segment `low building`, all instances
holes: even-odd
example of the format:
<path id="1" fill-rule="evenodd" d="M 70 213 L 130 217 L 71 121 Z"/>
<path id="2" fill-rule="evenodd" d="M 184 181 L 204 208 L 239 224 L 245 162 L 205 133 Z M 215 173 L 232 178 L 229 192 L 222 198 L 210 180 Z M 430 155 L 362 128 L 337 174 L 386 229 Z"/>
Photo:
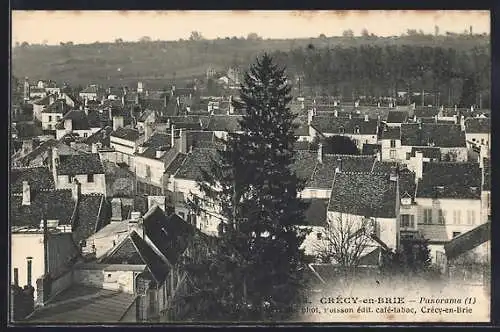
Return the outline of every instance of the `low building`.
<path id="1" fill-rule="evenodd" d="M 99 116 L 98 112 L 94 111 L 84 110 L 72 110 L 67 112 L 61 120 L 55 127 L 56 131 L 56 139 L 60 139 L 64 136 L 68 134 L 73 134 L 83 138 L 86 138 L 92 135 L 101 129 L 103 125 Z"/>

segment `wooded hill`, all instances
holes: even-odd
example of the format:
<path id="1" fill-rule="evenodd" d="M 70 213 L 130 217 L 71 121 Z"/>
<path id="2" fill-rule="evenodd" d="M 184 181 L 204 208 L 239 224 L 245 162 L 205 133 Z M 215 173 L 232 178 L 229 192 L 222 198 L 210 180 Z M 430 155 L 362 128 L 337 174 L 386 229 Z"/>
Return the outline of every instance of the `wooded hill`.
<path id="1" fill-rule="evenodd" d="M 484 35 L 455 35 L 437 36 L 418 34 L 409 36 L 391 37 L 339 37 L 284 40 L 253 40 L 232 38 L 209 40 L 117 42 L 76 45 L 69 43 L 55 46 L 33 45 L 24 44 L 12 49 L 12 65 L 13 75 L 20 78 L 27 76 L 32 80 L 45 79 L 85 86 L 91 82 L 104 85 L 134 85 L 140 80 L 152 88 L 164 88 L 174 81 L 178 83 L 197 77 L 203 79 L 209 66 L 224 72 L 229 66 L 236 65 L 244 69 L 260 54 L 265 51 L 272 53 L 280 63 L 287 64 L 289 76 L 302 75 L 301 88 L 345 95 L 386 94 L 388 90 L 426 89 L 431 90 L 440 88 L 445 99 L 460 96 L 465 81 L 469 80 L 477 91 L 489 91 L 490 36 Z"/>

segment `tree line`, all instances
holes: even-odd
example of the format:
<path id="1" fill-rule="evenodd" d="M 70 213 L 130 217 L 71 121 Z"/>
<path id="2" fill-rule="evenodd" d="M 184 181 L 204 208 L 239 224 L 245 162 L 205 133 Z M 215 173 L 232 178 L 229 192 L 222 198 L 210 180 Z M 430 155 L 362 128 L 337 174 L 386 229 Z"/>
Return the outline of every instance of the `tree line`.
<path id="1" fill-rule="evenodd" d="M 371 45 L 364 45 L 348 47 L 337 46 L 333 48 L 325 47 L 316 47 L 311 44 L 307 47 L 296 48 L 288 52 L 276 51 L 273 55 L 279 63 L 285 63 L 290 73 L 294 75 L 294 84 L 302 94 L 324 94 L 341 96 L 348 99 L 363 96 L 396 96 L 398 92 L 407 92 L 406 96 L 416 92 L 432 93 L 434 97 L 434 104 L 458 104 L 466 107 L 482 103 L 483 107 L 489 103 L 490 75 L 490 46 L 476 46 L 470 49 L 458 50 L 454 48 L 445 48 L 438 46 L 390 45 L 383 46 Z"/>

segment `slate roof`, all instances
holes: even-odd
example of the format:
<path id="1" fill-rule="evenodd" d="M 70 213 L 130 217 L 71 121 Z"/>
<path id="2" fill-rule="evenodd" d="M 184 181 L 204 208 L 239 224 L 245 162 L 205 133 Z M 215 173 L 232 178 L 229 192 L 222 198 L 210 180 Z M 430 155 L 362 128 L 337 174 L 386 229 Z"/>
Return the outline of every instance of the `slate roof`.
<path id="1" fill-rule="evenodd" d="M 483 161 L 483 168 L 484 176 L 482 190 L 486 191 L 490 191 L 491 189 L 491 170 L 490 159 L 486 158 L 484 158 Z"/>
<path id="2" fill-rule="evenodd" d="M 138 130 L 133 128 L 125 128 L 121 127 L 117 129 L 118 130 L 112 132 L 110 136 L 130 141 L 134 141 L 134 142 L 141 136 Z"/>
<path id="3" fill-rule="evenodd" d="M 149 238 L 171 264 L 175 265 L 186 248 L 187 248 L 189 239 L 195 234 L 195 228 L 191 225 L 175 214 L 167 217 L 164 213 L 158 206 L 154 206 L 143 216 L 143 223 L 147 237 Z"/>
<path id="4" fill-rule="evenodd" d="M 381 151 L 381 145 L 379 144 L 368 144 L 364 143 L 362 149 L 362 155 L 373 155 L 380 151 Z"/>
<path id="5" fill-rule="evenodd" d="M 22 193 L 23 181 L 28 181 L 31 191 L 38 191 L 42 189 L 55 189 L 54 178 L 53 180 L 52 172 L 46 167 L 31 167 L 27 168 L 11 168 L 10 173 L 10 189 L 11 193 Z"/>
<path id="6" fill-rule="evenodd" d="M 354 155 L 335 155 L 323 154 L 322 163 L 316 163 L 312 176 L 306 184 L 307 187 L 326 189 L 331 189 L 332 184 L 337 166 L 340 166 L 342 172 L 370 172 L 376 159 L 374 156 Z"/>
<path id="7" fill-rule="evenodd" d="M 381 139 L 400 140 L 401 138 L 401 129 L 398 127 L 391 127 L 385 126 L 381 133 Z"/>
<path id="8" fill-rule="evenodd" d="M 441 160 L 441 151 L 439 148 L 433 147 L 412 147 L 411 154 L 412 157 L 415 157 L 416 152 L 422 152 L 423 154 L 423 158 L 429 158 Z"/>
<path id="9" fill-rule="evenodd" d="M 73 226 L 73 238 L 76 244 L 80 243 L 80 241 L 88 238 L 106 225 L 109 219 L 106 219 L 105 209 L 106 207 L 104 203 L 104 196 L 100 194 L 82 194 L 79 199 L 77 214 Z"/>
<path id="10" fill-rule="evenodd" d="M 385 218 L 396 218 L 396 183 L 389 180 L 389 175 L 382 173 L 340 173 L 336 174 L 332 189 L 328 210 L 338 212 L 362 216 Z"/>
<path id="11" fill-rule="evenodd" d="M 424 163 L 423 174 L 422 179 L 418 182 L 417 191 L 417 197 L 426 198 L 433 198 L 437 197 L 441 198 L 458 199 L 480 199 L 481 177 L 481 172 L 477 163 L 436 162 Z M 477 189 L 475 192 L 470 188 L 475 186 Z"/>
<path id="12" fill-rule="evenodd" d="M 73 323 L 88 324 L 89 322 L 96 323 L 116 323 L 120 321 L 135 300 L 136 295 L 116 291 L 97 288 L 74 284 L 69 288 L 60 293 L 51 301 L 49 306 L 43 307 L 35 311 L 26 322 L 33 323 Z"/>
<path id="13" fill-rule="evenodd" d="M 305 225 L 310 226 L 321 226 L 326 227 L 327 225 L 326 221 L 327 217 L 328 199 L 304 199 L 305 202 L 309 203 L 307 210 L 305 212 L 305 221 L 306 221 Z"/>
<path id="14" fill-rule="evenodd" d="M 190 146 L 197 147 L 198 147 L 198 143 L 202 141 L 207 142 L 213 142 L 215 137 L 213 132 L 209 131 L 187 131 L 186 134 L 186 143 L 188 150 Z"/>
<path id="15" fill-rule="evenodd" d="M 104 174 L 104 169 L 102 164 L 100 158 L 99 154 L 85 154 L 63 155 L 59 155 L 59 164 L 57 170 L 58 175 L 71 175 L 94 174 Z"/>
<path id="16" fill-rule="evenodd" d="M 27 206 L 22 206 L 22 195 L 11 196 L 10 201 L 10 218 L 11 226 L 28 226 L 39 227 L 45 208 L 45 204 L 48 204 L 45 213 L 46 218 L 50 220 L 58 220 L 61 225 L 70 223 L 75 204 L 72 198 L 72 194 L 70 189 L 63 189 L 61 190 L 52 190 L 36 192 L 31 192 L 31 205 Z"/>
<path id="17" fill-rule="evenodd" d="M 378 121 L 373 119 L 369 119 L 365 122 L 364 118 L 356 118 L 348 119 L 350 118 L 332 117 L 314 117 L 311 124 L 315 129 L 324 134 L 336 134 L 341 133 L 342 128 L 346 134 L 357 134 L 356 130 L 358 127 L 360 135 L 375 135 L 377 131 Z"/>
<path id="18" fill-rule="evenodd" d="M 188 154 L 178 153 L 175 158 L 169 165 L 165 171 L 165 172 L 168 176 L 171 175 L 175 174 L 177 171 L 182 165 Z"/>
<path id="19" fill-rule="evenodd" d="M 235 132 L 241 130 L 240 126 L 239 121 L 242 117 L 238 115 L 215 115 L 211 117 L 206 130 L 213 131 L 218 131 Z"/>
<path id="20" fill-rule="evenodd" d="M 439 109 L 434 107 L 417 107 L 414 111 L 414 115 L 418 118 L 428 118 L 436 116 L 439 112 Z"/>
<path id="21" fill-rule="evenodd" d="M 112 132 L 112 128 L 109 126 L 106 127 L 96 132 L 84 140 L 85 143 L 91 145 L 95 143 L 101 143 L 103 147 L 109 147 L 110 145 L 110 136 Z"/>
<path id="22" fill-rule="evenodd" d="M 444 148 L 449 147 L 466 147 L 465 134 L 461 129 L 460 125 L 440 124 L 424 124 L 401 124 L 401 144 L 408 146 L 427 146 L 433 143 L 435 147 L 440 147 Z"/>
<path id="23" fill-rule="evenodd" d="M 466 133 L 490 133 L 491 131 L 491 119 L 489 118 L 470 118 L 465 120 L 465 129 Z"/>
<path id="24" fill-rule="evenodd" d="M 91 128 L 101 128 L 101 120 L 98 111 L 89 111 L 87 116 L 84 110 L 71 110 L 64 115 L 60 122 L 56 125 L 56 129 L 64 129 L 64 122 L 67 118 L 72 120 L 72 130 L 88 130 Z"/>
<path id="25" fill-rule="evenodd" d="M 485 242 L 491 240 L 491 222 L 486 222 L 465 233 L 461 234 L 450 241 L 444 245 L 445 252 L 448 259 L 452 259 L 458 257 L 458 256 L 471 250 Z"/>
<path id="26" fill-rule="evenodd" d="M 407 121 L 408 117 L 408 113 L 403 111 L 389 111 L 386 122 L 389 123 L 403 123 Z"/>
<path id="27" fill-rule="evenodd" d="M 201 169 L 209 170 L 211 158 L 216 158 L 218 154 L 216 149 L 211 149 L 193 148 L 192 153 L 188 154 L 184 162 L 179 169 L 175 175 L 176 178 L 188 179 L 197 181 L 201 178 L 202 174 Z"/>

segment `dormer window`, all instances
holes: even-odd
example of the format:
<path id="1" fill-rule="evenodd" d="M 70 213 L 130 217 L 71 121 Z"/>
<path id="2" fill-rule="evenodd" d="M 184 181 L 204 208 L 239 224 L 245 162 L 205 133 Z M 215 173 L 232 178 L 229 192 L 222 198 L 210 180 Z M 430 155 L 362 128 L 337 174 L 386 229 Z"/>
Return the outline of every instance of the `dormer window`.
<path id="1" fill-rule="evenodd" d="M 344 134 L 345 130 L 343 126 L 342 125 L 339 129 L 340 134 Z"/>

